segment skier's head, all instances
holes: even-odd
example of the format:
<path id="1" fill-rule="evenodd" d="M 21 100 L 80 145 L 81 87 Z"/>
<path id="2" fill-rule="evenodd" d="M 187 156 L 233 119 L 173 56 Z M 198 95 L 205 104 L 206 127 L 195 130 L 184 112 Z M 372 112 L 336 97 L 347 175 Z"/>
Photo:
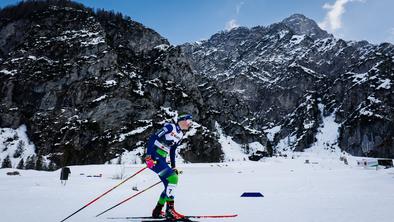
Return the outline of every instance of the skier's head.
<path id="1" fill-rule="evenodd" d="M 187 113 L 183 113 L 179 115 L 178 114 L 177 122 L 181 129 L 184 130 L 188 130 L 192 124 L 192 115 Z"/>

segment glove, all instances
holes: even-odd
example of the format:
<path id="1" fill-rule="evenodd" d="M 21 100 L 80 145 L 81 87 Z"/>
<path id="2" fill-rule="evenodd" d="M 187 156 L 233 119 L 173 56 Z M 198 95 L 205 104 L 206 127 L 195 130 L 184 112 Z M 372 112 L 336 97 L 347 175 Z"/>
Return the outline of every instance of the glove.
<path id="1" fill-rule="evenodd" d="M 155 161 L 150 157 L 152 156 L 148 156 L 145 158 L 145 162 L 148 168 L 151 169 L 155 166 Z"/>
<path id="2" fill-rule="evenodd" d="M 172 168 L 173 171 L 178 175 L 183 173 L 184 172 L 175 168 Z"/>

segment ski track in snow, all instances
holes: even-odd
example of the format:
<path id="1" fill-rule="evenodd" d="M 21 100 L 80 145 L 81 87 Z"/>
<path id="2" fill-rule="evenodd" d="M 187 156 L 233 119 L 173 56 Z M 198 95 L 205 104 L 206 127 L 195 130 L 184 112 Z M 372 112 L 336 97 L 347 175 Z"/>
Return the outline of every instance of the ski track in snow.
<path id="1" fill-rule="evenodd" d="M 322 156 L 309 151 L 309 153 L 293 153 L 292 157 L 267 158 L 259 162 L 242 161 L 238 162 L 203 164 L 181 164 L 177 167 L 185 172 L 180 176 L 176 199 L 176 208 L 179 212 L 191 215 L 224 214 L 239 214 L 238 218 L 220 219 L 198 219 L 198 221 L 273 221 L 277 222 L 300 221 L 306 222 L 310 221 L 329 222 L 375 221 L 386 222 L 392 221 L 394 196 L 394 169 L 367 169 L 356 166 L 356 157 L 348 156 L 349 166 L 339 161 L 337 153 Z M 42 172 L 31 170 L 20 170 L 21 176 L 7 176 L 5 173 L 15 169 L 0 169 L 0 205 L 2 221 L 24 222 L 28 217 L 30 222 L 47 222 L 60 221 L 121 181 L 112 178 L 120 173 L 122 167 L 118 165 L 89 165 L 85 166 L 71 166 L 71 174 L 66 186 L 61 185 L 59 179 L 60 171 L 50 172 Z M 159 185 L 97 218 L 94 216 L 137 192 L 132 189 L 135 185 L 140 191 L 159 180 L 156 174 L 146 169 L 141 173 L 66 221 L 72 222 L 81 221 L 88 222 L 111 221 L 106 217 L 149 216 L 163 187 Z M 140 169 L 144 165 L 125 165 L 125 178 Z M 240 198 L 242 192 L 262 192 L 264 198 Z M 102 174 L 102 178 L 86 176 Z M 308 158 L 313 164 L 303 164 Z"/>

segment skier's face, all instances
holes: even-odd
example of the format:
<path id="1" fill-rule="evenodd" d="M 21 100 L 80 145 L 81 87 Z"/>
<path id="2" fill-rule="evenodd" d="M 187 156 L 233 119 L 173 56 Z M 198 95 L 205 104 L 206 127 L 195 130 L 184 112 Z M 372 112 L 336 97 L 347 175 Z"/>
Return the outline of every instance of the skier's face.
<path id="1" fill-rule="evenodd" d="M 192 124 L 192 121 L 188 119 L 189 120 L 183 120 L 179 122 L 179 125 L 182 130 L 188 130 Z"/>

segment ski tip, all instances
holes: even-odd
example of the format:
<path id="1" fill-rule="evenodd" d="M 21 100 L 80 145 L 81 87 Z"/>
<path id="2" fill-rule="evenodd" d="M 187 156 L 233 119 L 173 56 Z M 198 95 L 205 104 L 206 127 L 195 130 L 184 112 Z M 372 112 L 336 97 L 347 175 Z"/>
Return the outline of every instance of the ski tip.
<path id="1" fill-rule="evenodd" d="M 188 218 L 217 218 L 215 219 L 224 218 L 231 218 L 236 217 L 239 215 L 237 214 L 230 214 L 226 215 L 209 215 L 193 216 L 185 216 Z"/>

